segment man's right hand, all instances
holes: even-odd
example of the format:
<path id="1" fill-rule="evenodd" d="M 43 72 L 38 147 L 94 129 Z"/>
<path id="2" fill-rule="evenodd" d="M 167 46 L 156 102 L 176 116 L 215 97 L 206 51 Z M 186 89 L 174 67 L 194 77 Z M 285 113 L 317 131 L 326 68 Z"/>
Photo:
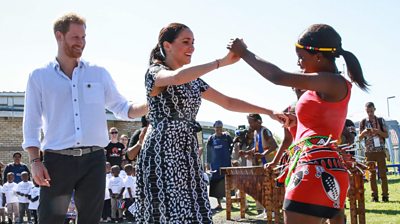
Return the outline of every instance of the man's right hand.
<path id="1" fill-rule="evenodd" d="M 29 147 L 25 150 L 28 151 L 30 162 L 31 160 L 31 171 L 32 177 L 39 186 L 45 186 L 50 187 L 50 177 L 47 169 L 44 165 L 38 158 L 40 158 L 40 152 L 39 148 L 35 147 Z"/>
<path id="2" fill-rule="evenodd" d="M 42 162 L 38 161 L 31 164 L 31 170 L 32 176 L 36 183 L 40 186 L 45 186 L 50 187 L 50 180 L 51 180 L 47 169 Z"/>

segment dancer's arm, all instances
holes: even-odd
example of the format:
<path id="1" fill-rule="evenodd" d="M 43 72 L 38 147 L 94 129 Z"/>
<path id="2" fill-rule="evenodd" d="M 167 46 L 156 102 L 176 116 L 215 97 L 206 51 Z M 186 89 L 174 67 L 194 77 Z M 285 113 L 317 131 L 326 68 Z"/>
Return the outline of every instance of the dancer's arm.
<path id="1" fill-rule="evenodd" d="M 272 110 L 255 105 L 239 99 L 230 97 L 223 94 L 219 92 L 211 87 L 209 87 L 206 91 L 202 93 L 202 98 L 212 102 L 228 110 L 237 112 L 248 113 L 252 113 L 265 114 L 278 121 L 282 123 L 288 121 L 287 117 L 283 113 L 279 113 Z"/>
<path id="2" fill-rule="evenodd" d="M 238 39 L 234 39 L 228 46 L 230 50 L 239 56 L 262 76 L 273 83 L 279 85 L 294 87 L 300 89 L 313 90 L 323 94 L 322 98 L 334 101 L 342 99 L 347 95 L 347 86 L 343 77 L 334 73 L 329 72 L 307 73 L 306 74 L 300 73 L 290 73 L 282 70 L 277 66 L 259 57 L 249 50 L 242 40 Z"/>

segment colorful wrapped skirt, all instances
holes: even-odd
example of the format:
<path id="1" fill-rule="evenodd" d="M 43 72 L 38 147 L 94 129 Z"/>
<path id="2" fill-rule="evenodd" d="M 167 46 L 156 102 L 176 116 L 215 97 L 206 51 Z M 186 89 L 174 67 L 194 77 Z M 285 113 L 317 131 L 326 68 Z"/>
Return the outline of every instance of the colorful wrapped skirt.
<path id="1" fill-rule="evenodd" d="M 288 171 L 285 182 L 286 188 L 284 203 L 283 208 L 287 211 L 291 211 L 324 218 L 331 218 L 338 214 L 341 209 L 343 210 L 349 184 L 349 176 L 343 160 L 335 148 L 336 144 L 331 144 L 328 137 L 320 136 L 316 136 L 307 138 L 291 146 L 289 150 L 291 157 L 288 167 Z"/>

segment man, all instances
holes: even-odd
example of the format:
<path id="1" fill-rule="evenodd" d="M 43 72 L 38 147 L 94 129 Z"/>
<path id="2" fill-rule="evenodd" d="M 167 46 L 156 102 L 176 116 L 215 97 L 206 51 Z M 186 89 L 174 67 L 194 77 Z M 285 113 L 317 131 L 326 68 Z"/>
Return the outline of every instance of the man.
<path id="1" fill-rule="evenodd" d="M 364 119 L 360 122 L 360 134 L 359 139 L 364 140 L 365 144 L 365 155 L 367 161 L 373 161 L 377 162 L 378 170 L 382 183 L 382 201 L 389 202 L 388 185 L 386 170 L 385 138 L 389 137 L 388 136 L 388 131 L 385 122 L 383 118 L 379 118 L 375 116 L 375 112 L 376 108 L 372 102 L 368 102 L 365 106 L 365 109 L 368 115 L 368 117 Z M 370 184 L 372 193 L 372 202 L 379 202 L 378 193 L 376 176 L 376 172 L 371 172 L 369 179 Z"/>
<path id="2" fill-rule="evenodd" d="M 277 148 L 277 144 L 270 130 L 262 125 L 262 117 L 258 114 L 249 114 L 247 117 L 250 128 L 254 131 L 254 147 L 252 151 L 256 164 L 257 165 L 264 165 L 269 162 L 271 162 L 274 157 Z"/>
<path id="3" fill-rule="evenodd" d="M 22 181 L 21 176 L 22 172 L 26 171 L 29 175 L 30 173 L 30 172 L 27 166 L 23 163 L 21 163 L 22 154 L 18 152 L 15 152 L 13 155 L 13 163 L 10 163 L 5 167 L 3 177 L 4 183 L 8 182 L 7 181 L 7 174 L 10 172 L 14 173 L 14 182 L 17 183 L 21 182 Z"/>
<path id="4" fill-rule="evenodd" d="M 71 198 L 73 190 L 77 209 L 79 213 L 78 224 L 93 224 L 99 222 L 103 205 L 105 189 L 105 161 L 104 148 L 108 143 L 105 108 L 113 112 L 116 116 L 126 119 L 144 115 L 147 111 L 147 106 L 143 104 L 134 106 L 129 104 L 127 100 L 119 93 L 109 73 L 104 68 L 96 66 L 80 59 L 86 43 L 85 38 L 86 23 L 83 18 L 72 13 L 63 16 L 54 23 L 54 34 L 57 41 L 58 51 L 56 58 L 46 66 L 35 70 L 29 75 L 25 98 L 25 105 L 23 126 L 24 140 L 22 146 L 29 153 L 33 179 L 41 186 L 39 214 L 39 223 L 44 224 L 54 224 L 63 223 Z M 39 147 L 45 151 L 42 164 L 39 155 Z M 41 135 L 41 129 L 43 133 L 43 139 L 40 143 Z"/>
<path id="5" fill-rule="evenodd" d="M 350 145 L 354 144 L 355 141 L 356 131 L 355 125 L 353 121 L 349 119 L 346 119 L 342 133 L 340 139 L 340 144 L 346 144 Z M 354 156 L 355 155 L 355 151 L 349 151 L 349 155 L 350 154 Z"/>
<path id="6" fill-rule="evenodd" d="M 231 158 L 233 141 L 231 137 L 227 132 L 223 132 L 223 125 L 222 121 L 218 120 L 213 125 L 215 132 L 214 134 L 210 136 L 207 142 L 207 162 L 206 167 L 208 167 L 211 173 L 210 185 L 210 189 L 209 196 L 217 198 L 218 206 L 214 209 L 218 210 L 222 209 L 221 201 L 225 194 L 225 179 L 224 175 L 220 174 L 220 167 L 231 167 Z"/>
<path id="7" fill-rule="evenodd" d="M 123 159 L 124 152 L 124 148 L 125 148 L 124 144 L 118 141 L 118 129 L 114 127 L 111 127 L 109 131 L 110 138 L 110 142 L 108 144 L 105 148 L 106 154 L 106 162 L 110 162 L 111 166 L 117 165 L 121 168 L 122 168 L 121 164 Z"/>
<path id="8" fill-rule="evenodd" d="M 262 117 L 258 114 L 249 114 L 247 117 L 250 129 L 254 130 L 254 148 L 250 151 L 254 158 L 255 165 L 265 165 L 270 162 L 274 159 L 275 153 L 278 147 L 276 142 L 270 130 L 262 125 Z M 261 218 L 266 218 L 266 211 L 263 207 L 260 202 L 257 201 L 256 204 L 257 209 L 260 214 L 256 217 Z"/>

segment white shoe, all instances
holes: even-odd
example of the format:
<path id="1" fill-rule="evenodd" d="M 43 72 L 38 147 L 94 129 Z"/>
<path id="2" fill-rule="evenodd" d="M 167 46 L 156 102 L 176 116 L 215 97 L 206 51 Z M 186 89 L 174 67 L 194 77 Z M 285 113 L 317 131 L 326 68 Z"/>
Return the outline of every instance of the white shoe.
<path id="1" fill-rule="evenodd" d="M 260 214 L 256 216 L 256 218 L 261 219 L 265 219 L 267 216 L 268 215 L 264 212 L 260 213 Z"/>

